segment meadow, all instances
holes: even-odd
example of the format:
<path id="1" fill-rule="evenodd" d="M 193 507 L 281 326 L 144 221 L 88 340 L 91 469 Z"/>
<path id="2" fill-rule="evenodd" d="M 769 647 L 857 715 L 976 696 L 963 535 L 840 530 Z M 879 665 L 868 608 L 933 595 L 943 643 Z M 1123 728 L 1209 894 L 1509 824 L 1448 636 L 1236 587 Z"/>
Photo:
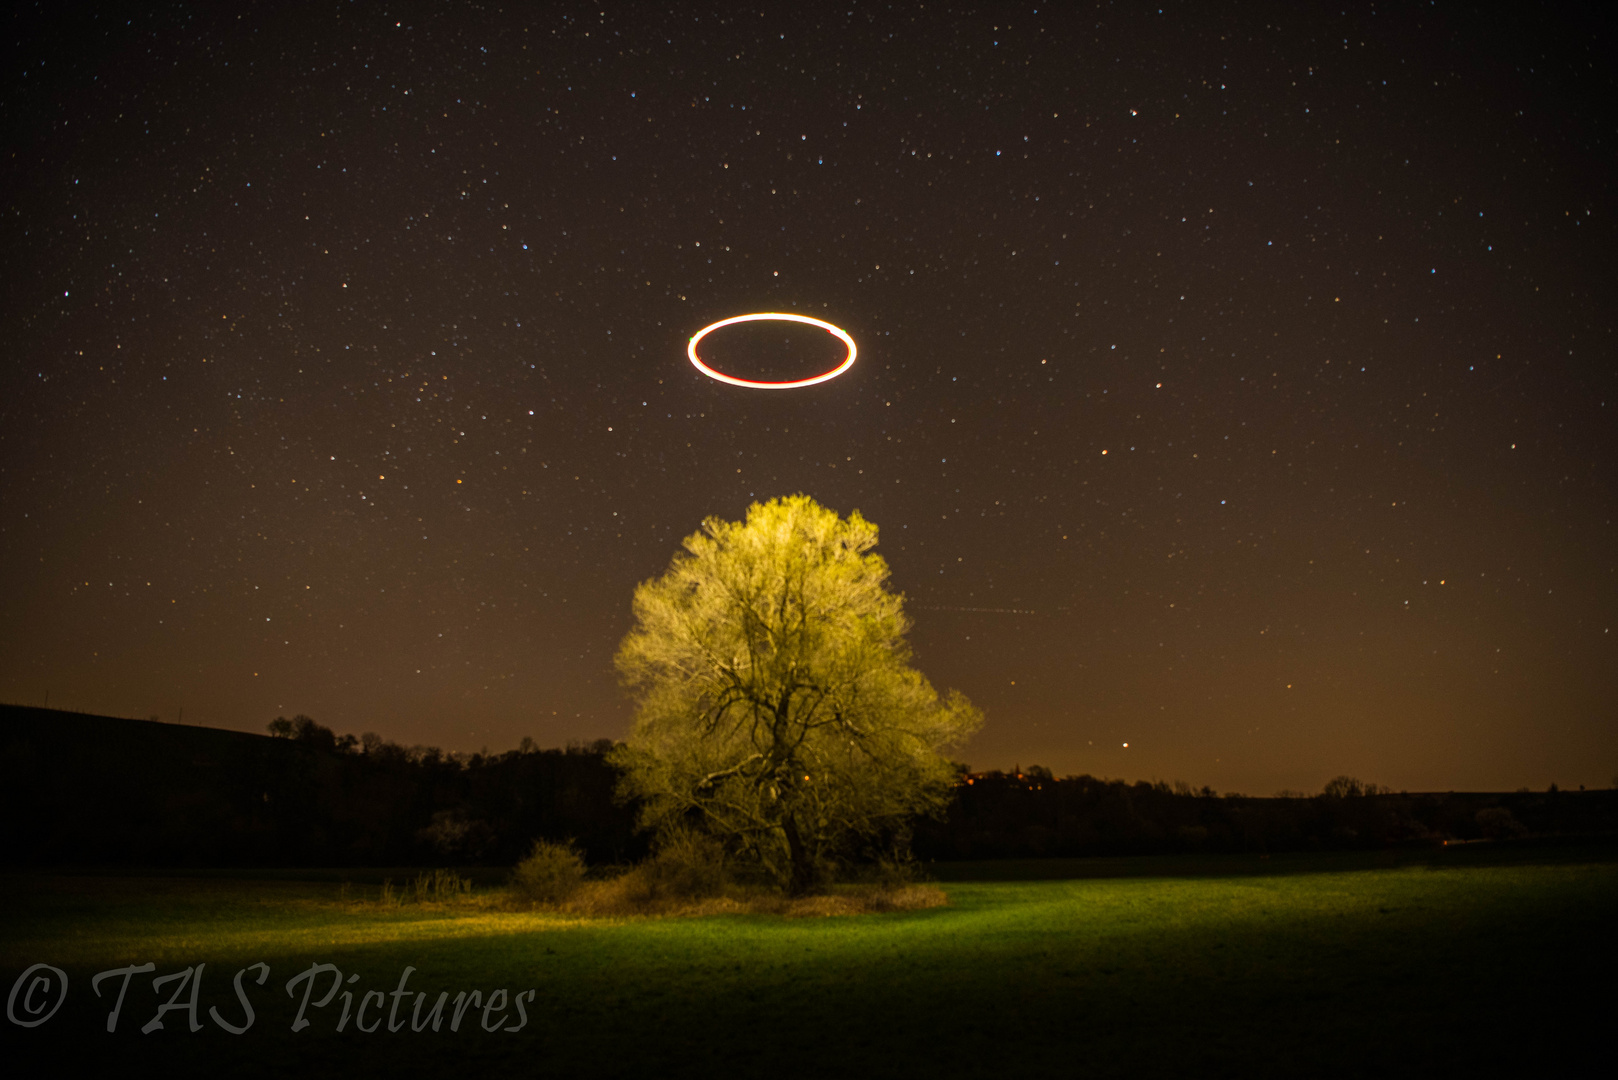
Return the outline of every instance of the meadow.
<path id="1" fill-rule="evenodd" d="M 1061 860 L 935 866 L 948 906 L 915 912 L 819 918 L 755 915 L 595 920 L 502 908 L 493 873 L 462 903 L 379 904 L 381 871 L 125 875 L 14 873 L 1 879 L 0 991 L 8 992 L 26 967 L 46 962 L 68 973 L 69 995 L 54 1017 L 34 1029 L 2 1025 L 6 1061 L 189 1075 L 503 1075 L 976 1076 L 1051 1069 L 1066 1075 L 1347 1076 L 1568 1068 L 1607 1051 L 1618 946 L 1618 849 L 1609 843 L 1483 845 L 1392 853 Z M 337 967 L 313 988 L 312 1002 L 340 977 L 357 1007 L 366 991 L 379 991 L 367 1014 L 337 1033 L 342 998 L 305 1010 L 307 1029 L 290 1031 L 300 1003 L 286 983 L 316 962 Z M 163 1013 L 163 1029 L 140 1032 L 180 984 L 151 980 L 205 962 L 194 1033 L 183 1007 Z M 240 1027 L 244 1014 L 231 982 L 237 970 L 262 961 L 271 969 L 263 987 L 242 979 L 257 1019 L 242 1036 L 226 1033 L 208 1011 Z M 121 976 L 90 989 L 94 973 L 145 962 L 156 969 L 130 977 L 116 1032 L 105 1028 Z M 449 995 L 439 1030 L 411 1030 L 415 992 Z M 498 1010 L 465 1009 L 458 1031 L 450 1031 L 455 994 L 504 990 Z M 390 1031 L 390 993 L 407 966 L 415 968 Z M 512 998 L 526 990 L 521 1031 Z M 23 1016 L 24 985 L 7 1008 Z"/>

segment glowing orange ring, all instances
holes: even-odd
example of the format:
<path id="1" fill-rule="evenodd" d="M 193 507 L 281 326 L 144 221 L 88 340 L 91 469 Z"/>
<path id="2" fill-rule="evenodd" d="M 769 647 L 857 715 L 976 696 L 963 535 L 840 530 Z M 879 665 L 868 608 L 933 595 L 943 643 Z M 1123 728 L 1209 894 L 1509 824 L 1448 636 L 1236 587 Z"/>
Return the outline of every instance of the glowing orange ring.
<path id="1" fill-rule="evenodd" d="M 690 339 L 687 351 L 689 359 L 698 370 L 717 381 L 748 388 L 784 389 L 808 386 L 828 381 L 848 370 L 854 364 L 857 353 L 855 342 L 844 330 L 828 322 L 807 316 L 788 313 L 757 313 L 733 317 L 716 322 L 702 329 Z M 792 381 L 759 381 L 742 379 L 727 375 L 710 367 L 699 358 L 697 348 L 701 340 L 711 332 L 730 325 L 753 321 L 786 321 L 812 325 L 823 329 L 843 342 L 847 349 L 847 356 L 838 366 L 824 373 L 807 379 Z"/>

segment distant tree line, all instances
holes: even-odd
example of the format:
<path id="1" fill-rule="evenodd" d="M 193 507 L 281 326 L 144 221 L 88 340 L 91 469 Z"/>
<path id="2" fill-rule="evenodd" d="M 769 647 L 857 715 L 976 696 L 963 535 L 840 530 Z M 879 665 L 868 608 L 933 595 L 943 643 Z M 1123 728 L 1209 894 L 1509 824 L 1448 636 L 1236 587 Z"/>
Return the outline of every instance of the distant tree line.
<path id="1" fill-rule="evenodd" d="M 1163 782 L 1104 780 L 1087 775 L 1058 778 L 1038 765 L 1010 772 L 962 773 L 946 818 L 918 822 L 912 843 L 918 857 L 943 860 L 1162 853 L 1182 851 L 1257 852 L 1380 847 L 1403 844 L 1514 838 L 1531 834 L 1618 833 L 1618 790 L 1500 793 L 1404 793 L 1344 776 L 1331 780 L 1319 796 L 1287 791 L 1275 797 L 1258 798 Z"/>
<path id="2" fill-rule="evenodd" d="M 526 738 L 519 749 L 499 754 L 452 755 L 431 747 L 406 748 L 373 735 L 340 736 L 307 717 L 279 718 L 269 726 L 274 737 L 8 706 L 0 708 L 0 794 L 12 839 L 2 856 L 7 863 L 52 864 L 307 866 L 513 864 L 537 838 L 574 839 L 593 862 L 630 861 L 644 852 L 644 841 L 635 833 L 633 809 L 614 803 L 615 773 L 603 761 L 610 741 L 543 751 Z"/>
<path id="3" fill-rule="evenodd" d="M 372 735 L 341 735 L 305 716 L 274 720 L 265 735 L 0 705 L 0 803 L 9 832 L 0 861 L 10 865 L 393 866 L 514 865 L 538 839 L 575 842 L 591 864 L 631 862 L 646 854 L 647 838 L 635 830 L 635 807 L 615 800 L 617 773 L 606 761 L 610 740 L 542 750 L 526 739 L 518 749 L 498 754 L 450 754 L 432 747 L 404 747 Z M 1509 838 L 1533 834 L 1618 833 L 1618 790 L 1493 793 L 1403 793 L 1340 776 L 1313 797 L 1294 792 L 1262 799 L 1170 784 L 1055 776 L 1037 765 L 1005 772 L 968 773 L 962 766 L 943 817 L 916 820 L 909 841 L 918 858 L 940 860 L 1194 852 L 1308 850 Z"/>

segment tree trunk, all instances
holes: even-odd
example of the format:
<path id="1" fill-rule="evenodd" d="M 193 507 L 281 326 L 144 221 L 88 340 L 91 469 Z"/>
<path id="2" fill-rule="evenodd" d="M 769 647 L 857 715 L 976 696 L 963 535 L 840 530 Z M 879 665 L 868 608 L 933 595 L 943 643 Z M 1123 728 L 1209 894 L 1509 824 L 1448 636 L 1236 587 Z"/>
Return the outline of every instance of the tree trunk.
<path id="1" fill-rule="evenodd" d="M 794 818 L 790 813 L 783 817 L 782 827 L 787 840 L 791 862 L 791 873 L 787 891 L 789 896 L 800 896 L 806 894 L 817 884 L 818 874 L 812 858 L 801 837 Z"/>

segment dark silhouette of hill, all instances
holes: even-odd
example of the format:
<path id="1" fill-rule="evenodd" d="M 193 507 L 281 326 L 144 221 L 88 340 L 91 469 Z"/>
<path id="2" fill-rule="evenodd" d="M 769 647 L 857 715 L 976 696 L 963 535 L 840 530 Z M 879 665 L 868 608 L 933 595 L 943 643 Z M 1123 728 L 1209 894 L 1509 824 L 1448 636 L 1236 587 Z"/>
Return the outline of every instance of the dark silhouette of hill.
<path id="1" fill-rule="evenodd" d="M 633 810 L 613 802 L 614 774 L 602 758 L 608 743 L 541 751 L 525 740 L 524 748 L 497 755 L 451 756 L 435 748 L 405 748 L 374 737 L 339 736 L 304 716 L 272 725 L 281 737 L 19 706 L 0 706 L 0 798 L 12 838 L 2 857 L 9 864 L 313 866 L 512 864 L 536 838 L 575 839 L 596 863 L 639 856 L 644 845 L 633 833 Z"/>
<path id="2" fill-rule="evenodd" d="M 538 838 L 578 841 L 592 863 L 628 862 L 645 854 L 646 840 L 634 832 L 634 808 L 614 801 L 615 774 L 603 758 L 609 742 L 540 751 L 530 742 L 502 754 L 451 755 L 430 747 L 406 748 L 373 736 L 338 735 L 307 717 L 277 718 L 266 735 L 0 704 L 0 802 L 11 839 L 0 861 L 11 865 L 322 866 L 513 865 Z M 1304 851 L 1574 834 L 1618 834 L 1618 790 L 1492 793 L 1396 793 L 1341 776 L 1317 796 L 1253 798 L 1166 784 L 1053 775 L 1032 765 L 1026 771 L 963 773 L 945 818 L 915 822 L 912 846 L 918 857 L 936 860 L 1144 854 L 1173 852 Z"/>
<path id="3" fill-rule="evenodd" d="M 1036 765 L 1024 771 L 963 774 L 946 819 L 917 824 L 912 846 L 920 857 L 932 859 L 977 859 L 1165 853 L 1178 851 L 1253 852 L 1370 848 L 1404 844 L 1434 844 L 1553 835 L 1618 834 L 1618 790 L 1491 793 L 1396 792 L 1339 776 L 1321 794 L 1257 798 L 1143 781 L 1103 780 L 1090 776 L 1056 778 Z"/>

